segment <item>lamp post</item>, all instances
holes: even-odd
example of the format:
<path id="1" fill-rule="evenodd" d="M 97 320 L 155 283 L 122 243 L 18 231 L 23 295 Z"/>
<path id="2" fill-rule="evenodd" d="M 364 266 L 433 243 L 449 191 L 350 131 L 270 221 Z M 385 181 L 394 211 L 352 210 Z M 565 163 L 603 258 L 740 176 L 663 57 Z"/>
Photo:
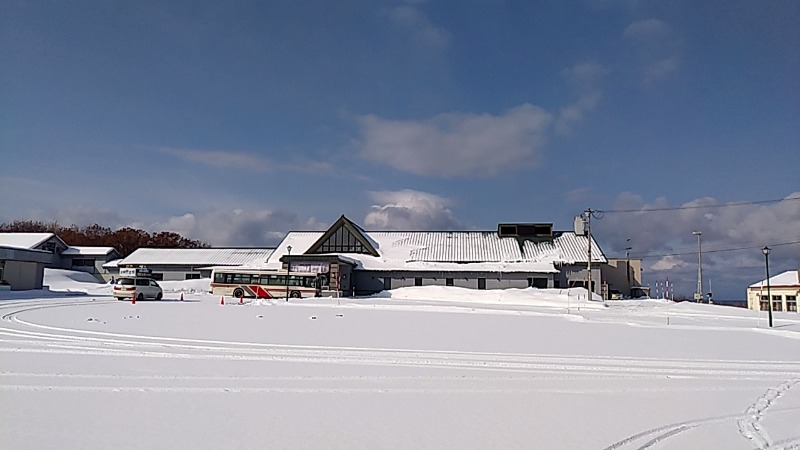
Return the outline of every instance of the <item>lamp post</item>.
<path id="1" fill-rule="evenodd" d="M 698 248 L 698 278 L 697 291 L 695 295 L 695 300 L 698 302 L 702 302 L 703 297 L 702 274 L 702 260 L 701 239 L 702 231 L 693 231 L 692 234 L 697 236 Z"/>
<path id="2" fill-rule="evenodd" d="M 628 293 L 628 297 L 632 297 L 631 287 L 631 283 L 630 260 L 630 251 L 633 247 L 627 246 L 625 250 L 626 250 L 626 273 Z M 625 243 L 630 244 L 630 239 L 627 239 Z"/>
<path id="3" fill-rule="evenodd" d="M 290 267 L 290 263 L 289 259 L 287 258 L 291 256 L 292 245 L 288 245 L 290 246 L 287 246 L 288 253 L 286 262 L 287 266 L 286 285 L 286 300 L 288 303 L 289 297 L 289 287 Z"/>
<path id="4" fill-rule="evenodd" d="M 770 249 L 767 245 L 762 250 L 765 257 L 766 278 L 767 284 L 768 315 L 769 321 L 769 327 L 772 328 L 773 324 L 772 311 L 773 313 L 772 301 L 770 289 L 769 261 L 769 257 Z"/>

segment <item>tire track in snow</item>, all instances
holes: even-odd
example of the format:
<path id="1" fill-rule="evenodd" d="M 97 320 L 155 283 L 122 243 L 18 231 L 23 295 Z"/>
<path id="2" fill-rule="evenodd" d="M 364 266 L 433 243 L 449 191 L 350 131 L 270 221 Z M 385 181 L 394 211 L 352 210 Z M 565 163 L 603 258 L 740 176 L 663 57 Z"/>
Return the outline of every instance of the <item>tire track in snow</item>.
<path id="1" fill-rule="evenodd" d="M 757 445 L 757 449 L 791 449 L 800 447 L 800 436 L 787 439 L 773 443 L 761 425 L 760 420 L 775 400 L 800 381 L 796 379 L 786 381 L 776 388 L 769 388 L 765 394 L 761 396 L 742 414 L 712 417 L 687 421 L 661 426 L 632 435 L 605 448 L 604 450 L 617 450 L 633 446 L 638 441 L 647 438 L 650 439 L 637 447 L 640 450 L 648 449 L 669 438 L 701 426 L 735 420 L 738 426 L 740 434 Z M 774 412 L 780 412 L 800 410 L 800 407 L 792 407 L 779 410 L 773 409 Z"/>
<path id="2" fill-rule="evenodd" d="M 118 301 L 74 301 L 8 305 L 12 311 L 1 317 L 8 325 L 0 326 L 0 335 L 16 338 L 0 340 L 4 344 L 16 343 L 18 347 L 0 349 L 5 352 L 53 353 L 100 356 L 249 360 L 284 362 L 394 366 L 458 368 L 585 376 L 601 378 L 608 377 L 653 378 L 676 377 L 697 377 L 721 379 L 744 379 L 785 378 L 800 372 L 800 363 L 787 361 L 752 361 L 663 359 L 580 355 L 552 355 L 370 348 L 308 346 L 163 337 L 114 333 L 48 326 L 24 321 L 16 316 L 21 313 L 37 309 L 94 304 L 113 303 Z"/>
<path id="3" fill-rule="evenodd" d="M 773 448 L 773 443 L 767 431 L 761 422 L 762 418 L 770 407 L 783 395 L 800 381 L 800 379 L 791 379 L 774 388 L 769 389 L 752 404 L 747 409 L 743 418 L 737 421 L 739 432 L 743 437 L 755 444 L 757 448 L 761 450 L 769 448 Z"/>

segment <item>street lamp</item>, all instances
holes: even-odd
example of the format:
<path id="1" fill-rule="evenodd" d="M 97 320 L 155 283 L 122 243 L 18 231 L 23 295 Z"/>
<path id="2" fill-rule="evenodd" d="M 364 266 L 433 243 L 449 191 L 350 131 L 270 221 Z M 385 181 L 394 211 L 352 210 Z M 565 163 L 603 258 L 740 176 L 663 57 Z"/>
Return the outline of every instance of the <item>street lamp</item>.
<path id="1" fill-rule="evenodd" d="M 769 261 L 768 256 L 770 252 L 770 248 L 766 245 L 762 250 L 765 257 L 766 278 L 767 284 L 767 293 L 768 307 L 769 327 L 772 328 L 773 324 L 772 311 L 773 313 L 772 301 L 770 289 Z"/>
<path id="2" fill-rule="evenodd" d="M 291 256 L 292 245 L 288 245 L 290 246 L 287 246 L 288 253 L 286 261 L 287 266 L 286 285 L 286 300 L 288 303 L 289 299 L 289 287 L 290 267 L 290 263 L 289 259 L 287 258 Z"/>
<path id="3" fill-rule="evenodd" d="M 697 291 L 695 297 L 696 302 L 702 302 L 703 297 L 702 274 L 702 261 L 701 254 L 702 256 L 701 243 L 701 239 L 702 231 L 693 231 L 692 234 L 697 236 L 698 248 L 698 278 Z"/>

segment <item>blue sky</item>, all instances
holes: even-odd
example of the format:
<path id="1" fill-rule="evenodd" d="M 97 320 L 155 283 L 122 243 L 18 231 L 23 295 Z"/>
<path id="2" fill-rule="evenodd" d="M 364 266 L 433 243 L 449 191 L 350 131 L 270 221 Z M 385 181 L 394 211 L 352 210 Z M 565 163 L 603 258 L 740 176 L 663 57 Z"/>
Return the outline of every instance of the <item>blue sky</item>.
<path id="1" fill-rule="evenodd" d="M 615 210 L 713 206 L 655 213 L 609 213 L 593 228 L 607 256 L 622 256 L 629 244 L 634 256 L 645 256 L 645 281 L 671 278 L 681 293 L 692 293 L 697 279 L 694 230 L 703 230 L 703 247 L 713 251 L 752 246 L 748 250 L 710 252 L 703 267 L 726 298 L 744 298 L 744 287 L 763 278 L 763 257 L 756 247 L 773 244 L 772 272 L 798 268 L 800 242 L 800 200 L 731 206 L 725 204 L 800 197 L 800 3 L 793 1 L 692 1 L 582 0 L 524 1 L 427 1 L 121 2 L 1 2 L 0 11 L 0 222 L 27 219 L 175 231 L 217 245 L 275 245 L 288 230 L 322 229 L 344 214 L 369 229 L 495 229 L 498 221 L 554 222 L 558 229 L 571 229 L 573 217 L 584 209 Z"/>

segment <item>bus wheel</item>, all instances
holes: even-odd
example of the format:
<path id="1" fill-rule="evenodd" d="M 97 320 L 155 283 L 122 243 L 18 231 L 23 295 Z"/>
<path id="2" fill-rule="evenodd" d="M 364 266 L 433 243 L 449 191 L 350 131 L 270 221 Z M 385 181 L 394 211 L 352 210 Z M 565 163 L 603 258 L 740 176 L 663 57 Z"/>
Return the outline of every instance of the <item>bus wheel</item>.
<path id="1" fill-rule="evenodd" d="M 233 292 L 233 297 L 239 299 L 237 298 L 241 298 L 244 296 L 244 292 L 243 289 L 239 288 L 236 288 Z"/>
<path id="2" fill-rule="evenodd" d="M 290 297 L 295 298 L 299 298 L 301 297 L 301 293 L 298 291 L 292 291 L 290 295 Z"/>

